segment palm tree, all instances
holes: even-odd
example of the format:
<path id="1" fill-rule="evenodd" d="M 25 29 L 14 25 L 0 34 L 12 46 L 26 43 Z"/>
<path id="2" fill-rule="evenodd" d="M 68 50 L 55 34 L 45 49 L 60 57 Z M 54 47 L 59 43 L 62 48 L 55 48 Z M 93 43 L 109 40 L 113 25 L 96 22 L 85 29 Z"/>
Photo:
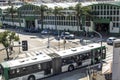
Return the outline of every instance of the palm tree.
<path id="1" fill-rule="evenodd" d="M 14 16 L 14 12 L 15 14 L 17 12 L 17 8 L 16 10 L 10 0 L 8 2 L 9 7 L 10 6 L 12 7 L 7 9 L 8 13 L 10 13 L 12 21 L 13 26 L 14 24 L 14 19 L 13 21 Z"/>
<path id="2" fill-rule="evenodd" d="M 62 14 L 59 12 L 64 9 L 61 7 L 59 7 L 55 6 L 53 12 L 53 13 L 55 17 L 55 30 L 57 30 L 57 20 L 56 22 L 57 18 L 57 14 L 58 15 Z"/>
<path id="3" fill-rule="evenodd" d="M 91 11 L 90 7 L 86 6 L 88 7 L 82 7 L 81 3 L 78 3 L 75 7 L 74 11 L 75 10 L 76 11 L 75 16 L 76 14 L 77 26 L 78 26 L 77 29 L 79 32 L 79 27 L 82 31 L 83 27 L 82 29 L 82 25 L 81 21 L 83 16 L 90 16 L 90 9 Z"/>
<path id="4" fill-rule="evenodd" d="M 19 20 L 19 28 L 21 28 L 21 12 L 18 8 L 17 12 Z"/>
<path id="5" fill-rule="evenodd" d="M 41 5 L 40 7 L 41 19 L 41 27 L 43 31 L 43 27 L 44 21 L 43 23 L 44 15 L 45 11 L 49 8 L 45 5 Z"/>

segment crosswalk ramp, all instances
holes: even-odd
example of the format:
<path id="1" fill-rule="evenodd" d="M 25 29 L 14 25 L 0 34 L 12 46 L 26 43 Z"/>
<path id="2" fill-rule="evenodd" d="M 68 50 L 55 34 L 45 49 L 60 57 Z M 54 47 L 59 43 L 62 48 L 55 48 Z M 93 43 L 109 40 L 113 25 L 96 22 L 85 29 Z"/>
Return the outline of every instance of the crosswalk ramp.
<path id="1" fill-rule="evenodd" d="M 39 54 L 43 53 L 47 54 L 56 53 L 57 51 L 55 49 L 51 48 L 44 48 L 36 51 L 26 52 L 26 55 L 30 57 L 39 55 Z"/>

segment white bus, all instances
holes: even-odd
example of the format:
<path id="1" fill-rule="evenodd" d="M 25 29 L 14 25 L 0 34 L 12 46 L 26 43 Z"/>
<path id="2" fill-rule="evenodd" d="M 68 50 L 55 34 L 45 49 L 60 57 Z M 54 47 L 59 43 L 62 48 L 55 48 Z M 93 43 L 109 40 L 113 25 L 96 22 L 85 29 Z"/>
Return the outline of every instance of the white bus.
<path id="1" fill-rule="evenodd" d="M 2 77 L 3 80 L 34 80 L 44 78 L 53 75 L 68 71 L 71 71 L 77 68 L 83 67 L 86 66 L 95 64 L 100 62 L 101 59 L 105 59 L 106 55 L 106 47 L 104 46 L 100 47 L 102 46 L 99 44 L 90 44 L 90 45 L 74 48 L 61 51 L 60 51 L 56 53 L 47 54 L 39 52 L 35 54 L 37 55 L 35 56 L 22 59 L 12 60 L 10 61 L 2 62 L 0 66 Z"/>

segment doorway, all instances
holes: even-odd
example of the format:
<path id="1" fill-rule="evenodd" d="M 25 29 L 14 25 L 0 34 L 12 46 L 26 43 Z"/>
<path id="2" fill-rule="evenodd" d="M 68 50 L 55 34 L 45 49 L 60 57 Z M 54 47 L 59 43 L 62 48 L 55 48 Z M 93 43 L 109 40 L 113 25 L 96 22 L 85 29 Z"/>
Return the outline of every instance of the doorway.
<path id="1" fill-rule="evenodd" d="M 103 33 L 103 34 L 105 33 L 109 33 L 109 23 L 95 23 L 95 28 L 94 26 L 95 31 L 100 32 L 98 33 Z"/>
<path id="2" fill-rule="evenodd" d="M 26 28 L 29 29 L 33 29 L 34 31 L 35 27 L 35 21 L 27 21 L 26 19 Z"/>

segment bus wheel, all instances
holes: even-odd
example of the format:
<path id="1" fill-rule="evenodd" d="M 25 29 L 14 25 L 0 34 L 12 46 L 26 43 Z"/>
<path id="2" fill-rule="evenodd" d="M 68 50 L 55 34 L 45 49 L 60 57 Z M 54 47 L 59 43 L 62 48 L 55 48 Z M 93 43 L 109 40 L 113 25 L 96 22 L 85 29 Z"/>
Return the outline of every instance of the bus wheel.
<path id="1" fill-rule="evenodd" d="M 68 71 L 70 71 L 74 70 L 74 66 L 72 65 L 71 65 L 68 67 Z"/>
<path id="2" fill-rule="evenodd" d="M 28 80 L 36 80 L 34 75 L 32 75 L 28 77 Z"/>

